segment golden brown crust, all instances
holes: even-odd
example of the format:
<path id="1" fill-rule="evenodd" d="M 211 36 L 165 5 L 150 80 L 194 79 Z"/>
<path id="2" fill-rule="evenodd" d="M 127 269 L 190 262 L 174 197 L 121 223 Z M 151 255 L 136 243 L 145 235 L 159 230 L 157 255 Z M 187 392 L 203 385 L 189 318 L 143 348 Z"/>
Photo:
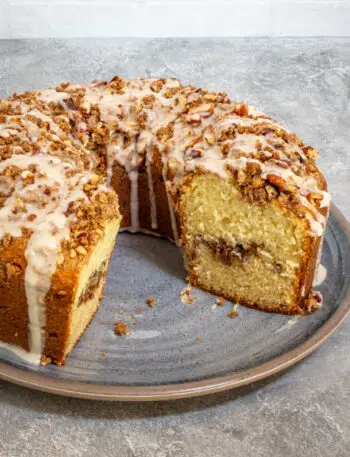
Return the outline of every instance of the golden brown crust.
<path id="1" fill-rule="evenodd" d="M 17 345 L 29 351 L 28 332 L 28 308 L 25 289 L 24 275 L 26 266 L 26 261 L 24 255 L 27 239 L 23 237 L 14 240 L 10 245 L 0 247 L 0 340 L 8 343 Z"/>

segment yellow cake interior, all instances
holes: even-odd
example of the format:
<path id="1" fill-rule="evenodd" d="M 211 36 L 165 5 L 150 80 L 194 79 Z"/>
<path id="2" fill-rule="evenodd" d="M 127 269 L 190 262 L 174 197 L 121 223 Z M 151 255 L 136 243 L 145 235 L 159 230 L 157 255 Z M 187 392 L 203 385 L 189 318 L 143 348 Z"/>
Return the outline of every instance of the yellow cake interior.
<path id="1" fill-rule="evenodd" d="M 72 307 L 71 317 L 70 332 L 69 338 L 66 347 L 66 355 L 70 352 L 82 334 L 94 315 L 98 308 L 105 281 L 105 275 L 108 267 L 109 261 L 120 225 L 120 217 L 109 221 L 105 225 L 104 234 L 93 251 L 87 263 L 81 270 L 77 289 Z M 93 280 L 93 286 L 90 294 L 86 294 L 86 290 L 91 284 L 91 280 Z M 93 279 L 98 274 L 98 282 Z M 86 297 L 84 300 L 84 294 Z"/>
<path id="2" fill-rule="evenodd" d="M 247 304 L 257 303 L 263 307 L 273 311 L 276 306 L 287 309 L 293 302 L 298 272 L 302 262 L 304 237 L 302 224 L 292 215 L 275 204 L 261 205 L 251 204 L 244 200 L 239 191 L 232 181 L 220 179 L 217 175 L 196 175 L 190 182 L 188 191 L 183 194 L 180 205 L 184 213 L 185 230 L 184 245 L 189 262 L 191 282 L 207 290 Z"/>

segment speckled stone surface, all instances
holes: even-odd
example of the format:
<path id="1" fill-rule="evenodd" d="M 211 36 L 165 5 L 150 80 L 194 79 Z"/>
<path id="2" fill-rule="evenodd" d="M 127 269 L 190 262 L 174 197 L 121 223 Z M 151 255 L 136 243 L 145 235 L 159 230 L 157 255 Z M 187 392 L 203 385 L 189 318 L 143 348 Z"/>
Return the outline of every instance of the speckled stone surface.
<path id="1" fill-rule="evenodd" d="M 350 357 L 350 319 L 314 354 L 297 366 L 280 376 L 237 390 L 196 399 L 162 403 L 132 404 L 97 402 L 56 397 L 0 382 L 0 457 L 81 457 L 125 456 L 130 457 L 240 457 L 273 456 L 348 457 L 350 453 Z M 0 96 L 4 97 L 13 92 L 55 85 L 64 80 L 80 81 L 109 78 L 116 73 L 126 77 L 145 76 L 173 76 L 200 86 L 226 90 L 232 98 L 245 100 L 278 119 L 321 151 L 320 163 L 328 180 L 333 200 L 349 219 L 350 213 L 350 152 L 349 143 L 350 121 L 350 39 L 304 39 L 136 40 L 74 40 L 0 41 Z"/>

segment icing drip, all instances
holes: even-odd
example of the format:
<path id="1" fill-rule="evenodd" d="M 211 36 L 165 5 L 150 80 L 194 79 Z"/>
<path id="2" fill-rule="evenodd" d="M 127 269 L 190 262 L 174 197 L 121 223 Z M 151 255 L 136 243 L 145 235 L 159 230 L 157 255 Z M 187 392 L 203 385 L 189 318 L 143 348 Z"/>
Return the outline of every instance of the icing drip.
<path id="1" fill-rule="evenodd" d="M 170 212 L 171 223 L 174 240 L 175 244 L 179 245 L 179 239 L 177 225 L 174 209 L 168 187 L 167 174 L 167 166 L 166 161 L 163 165 L 163 167 L 162 174 L 165 186 L 168 204 L 169 214 Z"/>
<path id="2" fill-rule="evenodd" d="M 313 286 L 317 286 L 321 285 L 326 278 L 327 276 L 327 269 L 322 265 L 320 263 L 317 269 L 317 272 L 314 279 L 313 284 Z"/>
<path id="3" fill-rule="evenodd" d="M 139 228 L 139 211 L 138 188 L 138 170 L 133 170 L 128 173 L 128 175 L 131 185 L 131 196 L 130 200 L 131 218 L 131 226 L 130 231 L 135 234 Z"/>
<path id="4" fill-rule="evenodd" d="M 43 354 L 45 317 L 45 298 L 51 286 L 51 277 L 56 268 L 57 255 L 62 239 L 68 237 L 68 231 L 66 221 L 66 217 L 60 213 L 48 214 L 46 220 L 42 221 L 37 227 L 30 239 L 26 248 L 25 255 L 27 262 L 27 266 L 25 274 L 25 287 L 28 306 L 28 310 L 30 330 L 30 342 L 29 346 L 32 353 L 37 354 Z"/>
<path id="5" fill-rule="evenodd" d="M 138 168 L 138 156 L 136 147 L 135 143 L 135 147 L 132 153 L 131 167 L 129 173 L 128 171 L 128 176 L 130 181 L 131 187 L 130 199 L 131 221 L 131 232 L 136 233 L 139 228 L 139 210 L 138 187 L 138 179 L 139 175 Z"/>
<path id="6" fill-rule="evenodd" d="M 153 179 L 151 161 L 151 148 L 147 148 L 146 157 L 146 165 L 148 180 L 149 193 L 150 203 L 150 207 L 151 225 L 152 229 L 157 229 L 158 225 L 157 216 L 156 199 L 154 190 Z"/>
<path id="7" fill-rule="evenodd" d="M 116 143 L 112 142 L 107 146 L 106 151 L 106 155 L 107 175 L 107 183 L 110 187 L 111 184 L 113 172 L 113 168 L 116 156 L 117 156 L 119 145 Z"/>
<path id="8" fill-rule="evenodd" d="M 137 142 L 137 150 L 138 154 L 144 155 L 145 159 L 145 167 L 147 174 L 148 187 L 149 191 L 150 209 L 150 215 L 151 225 L 152 229 L 157 229 L 158 226 L 157 217 L 156 199 L 154 190 L 152 170 L 152 161 L 153 157 L 152 150 L 152 134 L 148 131 L 145 130 L 141 132 Z"/>

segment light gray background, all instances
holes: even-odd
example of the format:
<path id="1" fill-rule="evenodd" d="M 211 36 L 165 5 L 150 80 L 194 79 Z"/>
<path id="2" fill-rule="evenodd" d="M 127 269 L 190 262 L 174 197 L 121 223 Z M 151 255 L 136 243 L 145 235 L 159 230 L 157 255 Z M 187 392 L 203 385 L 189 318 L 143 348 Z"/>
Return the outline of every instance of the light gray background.
<path id="1" fill-rule="evenodd" d="M 0 38 L 81 37 L 167 37 L 250 36 L 350 36 L 350 0 L 54 0 L 0 0 Z"/>
<path id="2" fill-rule="evenodd" d="M 350 323 L 349 319 L 316 353 L 283 375 L 246 388 L 197 399 L 163 403 L 131 404 L 96 402 L 56 397 L 0 382 L 0 457 L 81 457 L 125 456 L 130 457 L 224 457 L 239 456 L 348 457 L 350 453 L 350 380 L 349 339 Z M 350 39 L 279 39 L 151 40 L 116 39 L 110 40 L 0 41 L 0 96 L 5 97 L 12 92 L 55 85 L 64 80 L 81 81 L 112 77 L 115 73 L 126 77 L 141 76 L 175 76 L 201 86 L 227 90 L 231 97 L 252 103 L 284 123 L 321 152 L 320 163 L 327 177 L 333 200 L 349 218 L 350 214 L 349 192 L 350 66 Z"/>

